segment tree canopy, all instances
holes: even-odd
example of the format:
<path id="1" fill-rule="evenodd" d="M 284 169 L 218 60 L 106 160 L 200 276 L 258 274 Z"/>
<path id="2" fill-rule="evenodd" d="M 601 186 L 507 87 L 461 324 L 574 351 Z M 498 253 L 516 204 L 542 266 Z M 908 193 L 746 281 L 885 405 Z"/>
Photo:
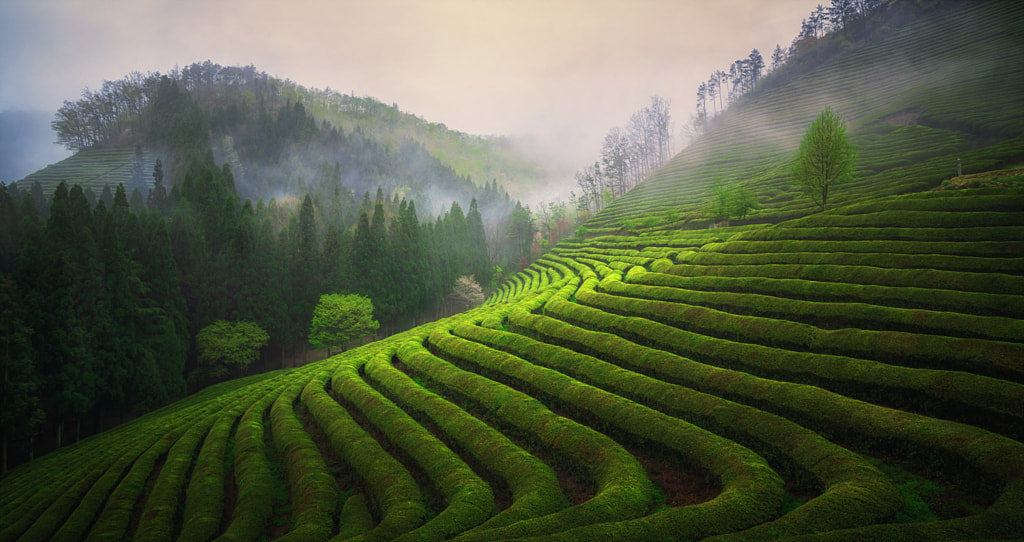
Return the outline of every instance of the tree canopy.
<path id="1" fill-rule="evenodd" d="M 201 373 L 208 377 L 220 377 L 227 376 L 232 368 L 237 368 L 244 374 L 250 364 L 259 357 L 260 349 L 268 343 L 269 335 L 254 322 L 242 321 L 233 323 L 219 320 L 202 329 L 196 336 L 196 341 Z"/>
<path id="2" fill-rule="evenodd" d="M 793 168 L 794 179 L 803 192 L 823 210 L 826 209 L 831 189 L 836 185 L 849 180 L 852 176 L 856 150 L 847 138 L 845 121 L 828 106 L 812 123 L 807 130 L 801 142 Z"/>
<path id="3" fill-rule="evenodd" d="M 708 212 L 715 221 L 724 221 L 733 218 L 744 220 L 750 212 L 761 208 L 758 202 L 745 186 L 725 186 L 720 179 L 715 179 L 713 190 L 714 199 L 710 202 Z"/>
<path id="4" fill-rule="evenodd" d="M 485 299 L 482 289 L 473 276 L 467 276 L 463 275 L 457 279 L 451 291 L 446 298 L 449 310 L 454 313 L 462 312 L 476 307 L 482 304 Z"/>
<path id="5" fill-rule="evenodd" d="M 314 309 L 309 331 L 309 343 L 315 347 L 331 349 L 337 347 L 344 347 L 353 339 L 367 335 L 381 326 L 373 317 L 373 303 L 369 298 L 356 294 L 343 295 L 335 293 L 321 295 L 318 303 Z"/>

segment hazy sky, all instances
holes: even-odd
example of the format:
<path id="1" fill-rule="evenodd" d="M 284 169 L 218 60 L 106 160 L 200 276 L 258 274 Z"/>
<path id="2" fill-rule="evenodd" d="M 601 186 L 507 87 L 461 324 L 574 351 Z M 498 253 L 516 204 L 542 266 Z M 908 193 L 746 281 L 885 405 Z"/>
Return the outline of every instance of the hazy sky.
<path id="1" fill-rule="evenodd" d="M 776 44 L 787 47 L 800 28 L 800 23 L 821 0 L 365 0 L 326 1 L 202 0 L 0 0 L 0 109 L 40 109 L 54 113 L 64 100 L 76 100 L 84 87 L 98 88 L 104 79 L 118 79 L 131 71 L 162 71 L 208 59 L 223 65 L 255 65 L 257 69 L 300 84 L 374 97 L 435 122 L 469 133 L 532 136 L 547 148 L 562 151 L 580 167 L 597 156 L 601 140 L 610 128 L 621 125 L 655 93 L 671 100 L 676 135 L 694 109 L 695 87 L 715 69 L 727 70 L 730 63 L 758 47 L 767 63 Z"/>

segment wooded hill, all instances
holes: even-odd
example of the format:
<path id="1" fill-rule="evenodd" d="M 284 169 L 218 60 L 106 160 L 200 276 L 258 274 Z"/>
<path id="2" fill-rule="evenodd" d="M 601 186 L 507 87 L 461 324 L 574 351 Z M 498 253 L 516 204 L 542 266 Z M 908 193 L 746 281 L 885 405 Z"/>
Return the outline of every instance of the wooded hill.
<path id="1" fill-rule="evenodd" d="M 914 75 L 936 73 L 960 52 L 972 52 L 962 68 L 1024 56 L 1024 9 L 1007 2 L 955 2 L 880 19 L 863 35 L 833 35 L 834 50 L 777 79 L 720 119 L 699 142 L 587 223 L 588 237 L 564 242 L 513 278 L 483 306 L 304 367 L 226 382 L 120 427 L 23 465 L 0 481 L 0 539 L 279 540 L 942 540 L 1019 539 L 1024 520 L 1024 189 L 1008 187 L 929 191 L 954 174 L 957 155 L 968 172 L 1021 162 L 1019 63 L 1003 63 L 999 71 L 981 69 L 965 83 Z M 834 192 L 835 207 L 817 214 L 786 185 L 785 173 L 800 133 L 824 104 L 846 114 L 860 145 L 881 137 L 887 145 L 861 151 L 855 180 Z M 717 218 L 697 213 L 710 203 L 716 175 L 728 183 L 746 182 L 763 207 L 752 223 L 706 228 Z M 815 99 L 825 83 L 859 107 Z M 911 110 L 924 125 L 871 124 Z M 871 89 L 894 95 L 873 102 Z"/>
<path id="2" fill-rule="evenodd" d="M 447 299 L 461 276 L 488 286 L 508 268 L 524 266 L 534 240 L 528 212 L 494 181 L 479 186 L 458 175 L 411 140 L 394 151 L 356 129 L 348 133 L 307 114 L 301 102 L 277 101 L 267 79 L 218 67 L 219 75 L 209 87 L 185 77 L 126 78 L 61 109 L 55 124 L 59 137 L 74 145 L 91 144 L 64 163 L 39 173 L 53 181 L 69 176 L 77 183 L 62 180 L 47 194 L 38 179 L 0 187 L 0 284 L 5 306 L 3 443 L 18 439 L 14 463 L 166 404 L 229 373 L 200 363 L 195 339 L 202 329 L 221 321 L 254 323 L 269 337 L 257 367 L 266 370 L 305 362 L 312 312 L 321 294 L 348 293 L 370 297 L 383 336 L 455 310 Z M 103 104 L 120 104 L 97 116 L 85 114 Z M 179 79 L 193 86 L 200 99 L 178 86 Z M 134 151 L 113 144 L 135 141 Z M 266 98 L 246 106 L 245 96 Z"/>
<path id="3" fill-rule="evenodd" d="M 527 188 L 545 175 L 541 168 L 500 138 L 475 136 L 453 131 L 367 97 L 356 97 L 304 87 L 272 77 L 251 67 L 224 67 L 206 60 L 166 74 L 135 72 L 115 81 L 105 81 L 99 91 L 85 91 L 79 100 L 65 102 L 52 121 L 58 142 L 79 153 L 22 179 L 18 184 L 25 190 L 38 181 L 44 194 L 51 195 L 59 182 L 84 185 L 99 194 L 105 184 L 125 183 L 129 193 L 137 185 L 144 200 L 153 180 L 150 175 L 155 158 L 163 158 L 171 185 L 182 177 L 177 164 L 183 164 L 190 154 L 211 145 L 217 162 L 231 164 L 241 197 L 266 200 L 314 192 L 322 169 L 339 165 L 345 185 L 357 198 L 380 187 L 387 193 L 418 201 L 421 213 L 432 217 L 442 213 L 454 199 L 464 207 L 487 186 Z M 136 157 L 140 145 L 143 157 Z"/>

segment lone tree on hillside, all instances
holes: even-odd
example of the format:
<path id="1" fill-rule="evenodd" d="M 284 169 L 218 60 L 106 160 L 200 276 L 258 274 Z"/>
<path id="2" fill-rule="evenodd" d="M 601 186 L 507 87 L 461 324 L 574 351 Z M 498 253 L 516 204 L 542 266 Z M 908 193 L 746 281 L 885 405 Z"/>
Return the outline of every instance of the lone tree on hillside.
<path id="1" fill-rule="evenodd" d="M 856 152 L 846 135 L 846 128 L 844 120 L 828 107 L 812 122 L 805 134 L 799 148 L 793 170 L 795 180 L 805 194 L 823 210 L 826 210 L 830 188 L 852 178 L 853 164 L 856 157 Z"/>
<path id="2" fill-rule="evenodd" d="M 373 319 L 373 304 L 369 298 L 355 294 L 348 295 L 336 294 L 323 294 L 315 308 L 310 326 L 309 343 L 317 348 L 327 348 L 329 356 L 332 347 L 344 347 L 353 339 L 367 335 L 380 327 L 380 323 Z"/>

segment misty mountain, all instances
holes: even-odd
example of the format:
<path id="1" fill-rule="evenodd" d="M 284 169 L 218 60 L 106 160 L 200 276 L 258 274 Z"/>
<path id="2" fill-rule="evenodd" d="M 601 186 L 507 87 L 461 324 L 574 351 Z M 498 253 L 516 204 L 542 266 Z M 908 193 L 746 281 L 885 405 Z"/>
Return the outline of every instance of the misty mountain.
<path id="1" fill-rule="evenodd" d="M 78 101 L 64 103 L 52 121 L 57 140 L 73 151 L 107 146 L 128 147 L 143 144 L 145 153 L 158 152 L 171 161 L 171 182 L 176 181 L 174 163 L 181 164 L 190 153 L 202 153 L 206 146 L 212 147 L 218 162 L 231 163 L 242 197 L 263 198 L 297 196 L 310 191 L 323 171 L 338 165 L 345 185 L 357 197 L 382 187 L 386 193 L 417 200 L 423 213 L 434 216 L 454 200 L 465 206 L 486 187 L 515 185 L 520 193 L 546 175 L 544 171 L 503 138 L 472 136 L 451 130 L 366 97 L 359 98 L 330 91 L 309 90 L 294 83 L 273 78 L 251 67 L 223 67 L 208 61 L 164 74 L 135 72 L 115 81 L 106 81 L 98 91 L 86 90 Z"/>

